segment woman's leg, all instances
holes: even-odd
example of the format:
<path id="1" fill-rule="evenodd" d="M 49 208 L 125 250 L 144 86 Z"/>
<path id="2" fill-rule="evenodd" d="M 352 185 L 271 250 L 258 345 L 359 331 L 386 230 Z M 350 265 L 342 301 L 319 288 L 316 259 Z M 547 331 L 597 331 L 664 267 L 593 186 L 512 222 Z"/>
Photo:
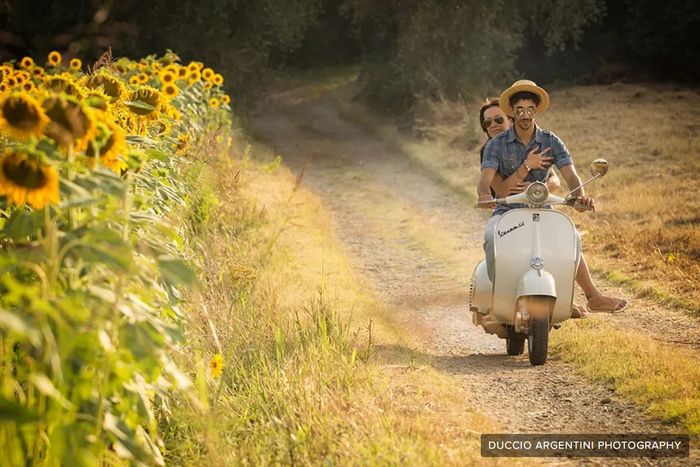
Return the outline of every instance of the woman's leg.
<path id="1" fill-rule="evenodd" d="M 619 311 L 627 305 L 627 301 L 614 297 L 604 296 L 599 289 L 594 285 L 588 266 L 582 253 L 576 276 L 576 281 L 582 289 L 586 297 L 588 303 L 588 307 L 590 311 L 611 312 Z"/>

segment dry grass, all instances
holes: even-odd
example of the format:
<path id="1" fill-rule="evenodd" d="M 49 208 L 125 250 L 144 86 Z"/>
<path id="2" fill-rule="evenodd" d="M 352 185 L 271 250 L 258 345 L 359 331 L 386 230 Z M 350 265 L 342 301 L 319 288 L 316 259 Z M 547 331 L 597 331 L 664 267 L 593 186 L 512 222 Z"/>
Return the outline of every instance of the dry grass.
<path id="1" fill-rule="evenodd" d="M 551 335 L 553 351 L 566 361 L 574 363 L 578 371 L 593 380 L 612 386 L 617 393 L 628 398 L 649 409 L 650 413 L 665 421 L 680 424 L 689 434 L 700 435 L 700 369 L 697 365 L 697 354 L 687 349 L 681 349 L 653 341 L 647 336 L 633 332 L 623 332 L 606 329 L 601 321 L 589 320 L 566 327 Z"/>
<path id="2" fill-rule="evenodd" d="M 668 86 L 612 85 L 596 87 L 582 87 L 553 92 L 551 110 L 541 118 L 541 124 L 556 131 L 567 144 L 582 173 L 593 158 L 604 157 L 611 163 L 611 171 L 607 177 L 591 187 L 590 191 L 599 201 L 600 211 L 594 216 L 573 216 L 589 234 L 583 241 L 595 268 L 607 271 L 617 270 L 636 282 L 640 292 L 667 303 L 687 308 L 696 315 L 700 315 L 700 288 L 696 286 L 700 278 L 700 162 L 700 115 L 689 110 L 700 104 L 700 96 L 697 92 Z"/>
<path id="3" fill-rule="evenodd" d="M 266 156 L 268 164 L 223 158 L 212 160 L 212 170 L 198 171 L 194 181 L 193 203 L 201 214 L 191 237 L 193 258 L 199 263 L 202 288 L 187 305 L 189 348 L 180 361 L 195 376 L 200 394 L 201 410 L 183 400 L 175 401 L 170 418 L 163 425 L 170 463 L 193 465 L 270 464 L 459 465 L 479 461 L 479 433 L 498 429 L 490 420 L 463 404 L 467 396 L 452 377 L 439 373 L 426 362 L 413 361 L 410 351 L 399 352 L 390 363 L 372 357 L 374 345 L 405 348 L 385 317 L 387 312 L 366 292 L 367 288 L 351 271 L 321 204 L 298 183 L 298 178 Z M 205 364 L 213 353 L 221 353 L 226 363 L 221 379 L 213 380 L 206 375 Z"/>

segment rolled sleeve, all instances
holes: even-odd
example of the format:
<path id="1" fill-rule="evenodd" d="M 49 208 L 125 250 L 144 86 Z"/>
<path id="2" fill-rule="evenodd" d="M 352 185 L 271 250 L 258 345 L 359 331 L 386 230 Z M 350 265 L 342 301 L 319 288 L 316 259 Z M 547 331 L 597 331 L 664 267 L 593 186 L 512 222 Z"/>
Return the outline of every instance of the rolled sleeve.
<path id="1" fill-rule="evenodd" d="M 497 144 L 492 138 L 486 145 L 484 149 L 484 155 L 483 160 L 481 164 L 481 169 L 491 168 L 498 170 L 499 166 L 499 163 L 497 155 L 498 153 L 497 148 Z"/>
<path id="2" fill-rule="evenodd" d="M 572 165 L 573 161 L 571 156 L 567 148 L 561 139 L 555 135 L 551 134 L 551 141 L 552 155 L 554 158 L 554 162 L 559 169 L 567 165 Z"/>

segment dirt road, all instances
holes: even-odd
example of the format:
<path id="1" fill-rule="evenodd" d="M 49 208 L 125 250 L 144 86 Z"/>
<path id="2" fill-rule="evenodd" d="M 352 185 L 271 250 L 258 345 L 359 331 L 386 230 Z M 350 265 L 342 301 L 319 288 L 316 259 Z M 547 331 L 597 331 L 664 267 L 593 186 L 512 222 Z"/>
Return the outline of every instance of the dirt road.
<path id="1" fill-rule="evenodd" d="M 320 196 L 332 215 L 338 233 L 356 268 L 372 285 L 377 295 L 391 307 L 393 319 L 415 354 L 427 356 L 432 365 L 451 375 L 468 390 L 472 404 L 499 422 L 506 432 L 583 433 L 665 432 L 674 430 L 646 417 L 642 409 L 617 398 L 612 391 L 589 383 L 576 375 L 562 362 L 552 358 L 545 366 L 532 367 L 526 357 L 506 357 L 504 342 L 473 326 L 467 308 L 467 288 L 472 269 L 482 256 L 482 232 L 488 215 L 472 208 L 467 202 L 412 163 L 396 148 L 343 118 L 333 95 L 298 89 L 271 97 L 253 119 L 254 130 L 279 152 L 287 165 L 297 172 L 308 163 L 303 182 Z M 636 459 L 620 462 L 635 465 L 658 465 L 658 461 Z M 392 348 L 379 348 L 378 353 L 391 363 Z M 664 461 L 670 465 L 685 465 L 689 460 Z M 580 460 L 573 463 L 610 463 L 604 459 L 600 461 Z"/>

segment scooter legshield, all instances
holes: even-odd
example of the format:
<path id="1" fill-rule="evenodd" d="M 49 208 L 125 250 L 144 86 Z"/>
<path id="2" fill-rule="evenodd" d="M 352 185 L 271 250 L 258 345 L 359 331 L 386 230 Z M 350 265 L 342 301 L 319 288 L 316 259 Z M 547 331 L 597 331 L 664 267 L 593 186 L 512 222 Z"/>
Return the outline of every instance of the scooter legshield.
<path id="1" fill-rule="evenodd" d="M 557 299 L 551 319 L 552 325 L 570 318 L 573 296 L 573 288 L 575 273 L 580 255 L 577 234 L 572 221 L 564 214 L 556 210 L 523 208 L 511 210 L 502 215 L 496 225 L 494 238 L 495 260 L 495 273 L 491 314 L 500 321 L 510 325 L 514 323 L 516 298 L 524 293 L 523 283 L 524 277 L 529 279 L 531 284 L 537 283 L 533 274 L 539 274 L 532 266 L 537 249 L 543 262 L 542 273 L 548 273 L 553 279 Z M 542 290 L 533 287 L 528 294 L 552 295 L 550 281 L 544 279 L 538 283 Z M 535 236 L 539 230 L 539 239 Z"/>

